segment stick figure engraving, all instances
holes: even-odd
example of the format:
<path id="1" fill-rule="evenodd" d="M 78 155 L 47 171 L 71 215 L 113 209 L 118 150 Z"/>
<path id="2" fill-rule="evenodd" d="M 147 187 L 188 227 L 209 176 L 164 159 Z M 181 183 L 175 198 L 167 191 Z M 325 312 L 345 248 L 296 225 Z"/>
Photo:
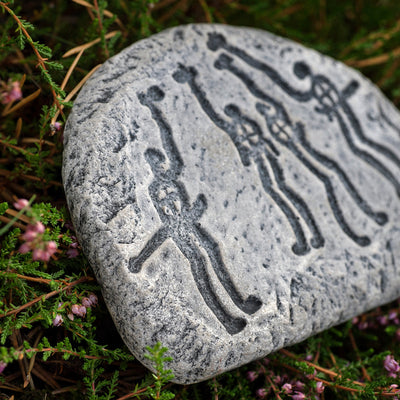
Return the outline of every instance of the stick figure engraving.
<path id="1" fill-rule="evenodd" d="M 256 108 L 259 113 L 265 117 L 267 126 L 272 135 L 283 145 L 287 147 L 324 185 L 328 201 L 335 218 L 343 232 L 347 234 L 354 242 L 363 247 L 371 243 L 370 237 L 357 235 L 350 227 L 346 221 L 335 194 L 333 186 L 329 177 L 321 171 L 311 162 L 306 158 L 295 142 L 295 138 L 305 136 L 304 128 L 300 122 L 293 126 L 284 108 L 276 103 L 267 103 L 257 103 Z"/>
<path id="2" fill-rule="evenodd" d="M 296 130 L 300 143 L 309 154 L 317 161 L 335 173 L 343 184 L 346 190 L 353 199 L 359 208 L 368 216 L 374 220 L 377 224 L 382 225 L 388 221 L 387 215 L 382 212 L 374 212 L 368 203 L 364 200 L 350 180 L 345 172 L 337 162 L 313 148 L 307 139 L 304 129 L 301 124 L 295 124 L 302 127 Z M 288 126 L 289 118 L 285 109 L 279 102 L 272 98 L 260 89 L 250 77 L 243 71 L 234 65 L 233 59 L 225 54 L 221 54 L 215 63 L 216 69 L 226 69 L 239 78 L 253 95 L 269 105 L 269 112 L 273 114 L 275 112 L 282 116 L 275 121 L 278 125 L 281 124 L 283 128 Z M 276 139 L 280 136 L 276 134 Z M 287 142 L 283 141 L 282 144 Z"/>
<path id="3" fill-rule="evenodd" d="M 337 116 L 338 112 L 343 111 L 350 123 L 356 135 L 360 140 L 363 143 L 376 150 L 394 163 L 400 168 L 400 160 L 398 156 L 385 146 L 378 143 L 365 136 L 360 123 L 349 104 L 347 103 L 347 99 L 353 95 L 359 86 L 358 82 L 353 80 L 340 92 L 328 77 L 318 74 L 313 74 L 309 66 L 304 62 L 298 62 L 294 64 L 294 72 L 299 79 L 304 79 L 308 76 L 311 80 L 311 87 L 310 91 L 312 95 L 319 103 L 319 107 L 315 107 L 317 111 L 328 116 L 329 120 Z"/>
<path id="4" fill-rule="evenodd" d="M 209 33 L 208 38 L 207 45 L 210 50 L 215 51 L 219 49 L 224 49 L 229 53 L 238 57 L 250 66 L 261 71 L 265 74 L 275 83 L 285 91 L 290 96 L 299 101 L 305 102 L 312 99 L 312 94 L 310 91 L 304 92 L 294 88 L 285 80 L 282 77 L 274 68 L 252 57 L 243 50 L 228 43 L 226 39 L 222 34 L 216 33 Z"/>
<path id="5" fill-rule="evenodd" d="M 272 141 L 264 135 L 261 129 L 256 121 L 243 114 L 238 106 L 230 104 L 225 107 L 224 112 L 231 120 L 230 122 L 216 112 L 205 93 L 196 82 L 197 70 L 193 67 L 186 67 L 181 65 L 173 75 L 174 79 L 180 83 L 187 83 L 204 111 L 208 116 L 219 128 L 227 133 L 235 145 L 244 166 L 249 166 L 252 160 L 256 165 L 260 179 L 265 190 L 279 207 L 286 216 L 296 237 L 296 242 L 292 247 L 292 251 L 299 256 L 310 252 L 303 230 L 297 216 L 279 193 L 274 190 L 272 181 L 265 163 L 267 159 L 270 164 L 279 188 L 296 208 L 308 226 L 313 236 L 310 242 L 313 247 L 318 248 L 324 246 L 324 240 L 317 224 L 310 210 L 302 198 L 286 184 L 283 170 L 280 166 L 277 157 L 279 153 Z"/>
<path id="6" fill-rule="evenodd" d="M 132 273 L 139 273 L 144 263 L 167 239 L 171 238 L 190 264 L 192 275 L 199 291 L 208 307 L 231 335 L 235 334 L 243 330 L 247 323 L 244 318 L 232 316 L 218 298 L 212 285 L 208 271 L 207 260 L 200 250 L 199 243 L 204 250 L 220 282 L 235 305 L 241 310 L 249 315 L 254 313 L 263 305 L 257 297 L 251 295 L 244 299 L 235 286 L 224 263 L 218 244 L 202 226 L 199 221 L 207 207 L 207 200 L 203 194 L 199 194 L 193 204 L 190 205 L 188 193 L 179 178 L 184 164 L 174 141 L 171 128 L 155 104 L 164 98 L 164 93 L 158 86 L 152 86 L 146 93 L 139 93 L 138 97 L 141 104 L 149 108 L 155 121 L 158 125 L 163 145 L 167 158 L 158 150 L 151 148 L 146 150 L 145 157 L 153 172 L 154 178 L 148 189 L 150 197 L 162 223 L 161 227 L 146 244 L 137 257 L 131 258 L 129 262 L 129 268 Z M 168 159 L 169 163 L 168 169 L 164 164 Z"/>
<path id="7" fill-rule="evenodd" d="M 400 183 L 389 169 L 370 153 L 357 146 L 351 135 L 351 131 L 343 118 L 342 113 L 348 121 L 353 131 L 360 141 L 384 156 L 396 164 L 400 169 L 400 159 L 394 152 L 387 147 L 376 142 L 365 136 L 360 123 L 357 117 L 346 100 L 357 90 L 359 83 L 353 80 L 341 91 L 326 77 L 320 74 L 313 74 L 309 66 L 304 62 L 296 62 L 294 65 L 294 73 L 298 78 L 302 80 L 309 77 L 311 81 L 311 88 L 307 91 L 298 90 L 294 88 L 273 68 L 269 65 L 256 59 L 238 47 L 229 44 L 223 35 L 216 33 L 210 33 L 207 44 L 210 50 L 215 51 L 222 48 L 231 54 L 240 58 L 250 66 L 260 71 L 266 75 L 284 91 L 290 96 L 300 102 L 307 102 L 314 99 L 320 104 L 314 109 L 318 112 L 326 115 L 330 121 L 336 118 L 346 141 L 353 154 L 371 166 L 389 181 L 394 187 L 399 198 L 400 196 Z"/>

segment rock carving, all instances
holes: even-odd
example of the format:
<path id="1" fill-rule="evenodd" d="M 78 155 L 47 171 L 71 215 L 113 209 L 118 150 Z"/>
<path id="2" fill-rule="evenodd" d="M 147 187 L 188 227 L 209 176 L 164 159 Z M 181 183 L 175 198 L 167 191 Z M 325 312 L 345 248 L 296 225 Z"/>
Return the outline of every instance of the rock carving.
<path id="1" fill-rule="evenodd" d="M 147 243 L 138 256 L 129 260 L 129 270 L 134 273 L 139 273 L 144 263 L 168 238 L 172 239 L 189 262 L 194 280 L 204 300 L 208 306 L 230 334 L 235 334 L 243 330 L 246 324 L 246 319 L 232 316 L 220 302 L 211 284 L 207 270 L 207 261 L 199 250 L 197 242 L 205 249 L 212 266 L 225 290 L 236 306 L 244 312 L 250 315 L 256 312 L 262 304 L 259 299 L 251 295 L 244 300 L 236 288 L 223 261 L 219 246 L 211 236 L 200 224 L 199 220 L 207 207 L 207 202 L 204 194 L 199 194 L 193 205 L 189 205 L 189 197 L 183 185 L 179 180 L 183 165 L 182 159 L 173 138 L 172 130 L 155 103 L 161 101 L 166 94 L 157 86 L 152 86 L 146 94 L 142 92 L 137 95 L 141 104 L 149 108 L 155 121 L 159 128 L 164 149 L 168 157 L 169 163 L 168 169 L 164 168 L 165 157 L 159 150 L 150 148 L 146 150 L 145 156 L 152 169 L 154 176 L 154 180 L 149 187 L 150 196 L 163 224 Z"/>
<path id="2" fill-rule="evenodd" d="M 102 287 L 103 296 L 121 336 L 136 358 L 152 369 L 144 349 L 159 341 L 168 348 L 175 382 L 186 384 L 204 380 L 267 355 L 400 296 L 400 119 L 400 114 L 378 89 L 355 70 L 296 43 L 259 30 L 210 24 L 176 27 L 132 45 L 103 64 L 85 84 L 75 102 L 64 131 L 63 180 L 69 209 L 80 243 Z"/>

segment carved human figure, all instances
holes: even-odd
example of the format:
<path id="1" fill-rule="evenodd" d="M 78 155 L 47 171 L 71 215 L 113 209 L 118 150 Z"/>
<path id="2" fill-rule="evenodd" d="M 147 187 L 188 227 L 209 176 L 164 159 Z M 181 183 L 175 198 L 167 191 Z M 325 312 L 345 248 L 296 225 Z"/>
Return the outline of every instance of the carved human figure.
<path id="1" fill-rule="evenodd" d="M 174 141 L 171 128 L 160 111 L 154 103 L 160 101 L 164 98 L 164 94 L 157 86 L 153 86 L 145 93 L 138 93 L 139 101 L 150 109 L 153 118 L 158 125 L 164 149 L 168 159 L 157 149 L 150 148 L 146 150 L 145 157 L 152 170 L 154 178 L 148 189 L 151 200 L 160 218 L 162 225 L 146 244 L 137 257 L 130 258 L 129 268 L 132 273 L 139 273 L 144 263 L 167 239 L 172 239 L 189 263 L 194 280 L 206 304 L 230 334 L 235 334 L 241 331 L 246 325 L 246 319 L 239 317 L 234 317 L 226 308 L 215 293 L 208 271 L 207 258 L 203 255 L 201 248 L 205 250 L 209 261 L 226 292 L 237 307 L 244 312 L 250 315 L 256 312 L 262 304 L 259 299 L 251 295 L 244 299 L 236 288 L 224 263 L 218 244 L 212 237 L 201 225 L 199 221 L 207 207 L 207 202 L 204 194 L 199 194 L 191 206 L 188 194 L 183 184 L 179 179 L 183 166 L 183 162 Z M 168 166 L 164 165 L 168 160 Z"/>
<path id="2" fill-rule="evenodd" d="M 387 214 L 373 211 L 371 207 L 363 197 L 359 193 L 345 172 L 336 161 L 325 155 L 313 147 L 307 139 L 305 131 L 301 124 L 295 124 L 302 129 L 297 129 L 299 141 L 302 147 L 306 150 L 308 154 L 325 167 L 333 171 L 342 183 L 344 187 L 360 209 L 368 216 L 380 225 L 384 225 L 388 220 Z M 254 96 L 258 98 L 268 105 L 271 118 L 273 113 L 280 114 L 280 118 L 275 119 L 276 124 L 275 129 L 278 129 L 279 124 L 287 128 L 289 120 L 288 114 L 281 104 L 259 88 L 257 84 L 242 70 L 235 65 L 232 58 L 225 54 L 221 54 L 215 62 L 216 69 L 228 70 L 240 79 Z M 281 130 L 282 135 L 285 130 Z M 282 144 L 287 142 L 283 141 Z"/>
<path id="3" fill-rule="evenodd" d="M 311 212 L 303 199 L 291 188 L 285 182 L 284 172 L 278 161 L 279 153 L 272 141 L 265 135 L 256 121 L 243 114 L 239 107 L 234 104 L 228 104 L 224 109 L 225 114 L 230 120 L 220 115 L 213 107 L 206 94 L 196 82 L 197 71 L 192 67 L 180 66 L 178 70 L 174 72 L 173 77 L 178 83 L 188 83 L 192 92 L 196 97 L 203 110 L 218 127 L 227 133 L 235 145 L 244 166 L 249 166 L 252 161 L 256 164 L 259 176 L 264 189 L 271 197 L 288 219 L 297 240 L 292 247 L 293 252 L 298 255 L 307 254 L 310 250 L 301 225 L 297 216 L 287 202 L 274 188 L 266 163 L 268 161 L 272 169 L 279 188 L 296 208 L 308 226 L 313 236 L 310 242 L 313 247 L 318 248 L 324 246 L 324 240 L 317 224 Z"/>
<path id="4" fill-rule="evenodd" d="M 266 63 L 256 59 L 243 50 L 230 44 L 223 35 L 216 33 L 211 33 L 208 38 L 207 45 L 210 50 L 215 51 L 222 49 L 239 58 L 253 68 L 258 70 L 266 75 L 285 92 L 290 96 L 300 102 L 307 102 L 314 99 L 319 103 L 315 110 L 326 115 L 331 120 L 336 119 L 344 137 L 352 153 L 372 167 L 388 180 L 394 187 L 398 196 L 400 197 L 400 182 L 388 168 L 372 154 L 357 145 L 352 136 L 352 131 L 362 143 L 379 153 L 400 168 L 400 159 L 391 149 L 371 139 L 366 136 L 356 115 L 347 100 L 357 89 L 359 84 L 353 79 L 341 92 L 328 77 L 320 74 L 313 74 L 309 66 L 304 62 L 295 62 L 293 70 L 295 75 L 302 80 L 309 78 L 311 83 L 310 89 L 305 91 L 296 89 L 285 80 L 277 70 Z M 234 60 L 226 54 L 221 53 L 220 58 Z M 236 66 L 236 72 L 241 72 Z M 229 72 L 235 72 L 228 68 Z"/>

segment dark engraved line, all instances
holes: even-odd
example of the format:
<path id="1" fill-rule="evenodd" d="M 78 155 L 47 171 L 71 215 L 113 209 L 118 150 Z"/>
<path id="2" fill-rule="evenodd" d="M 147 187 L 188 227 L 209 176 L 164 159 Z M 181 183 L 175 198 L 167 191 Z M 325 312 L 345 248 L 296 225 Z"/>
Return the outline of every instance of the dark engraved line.
<path id="1" fill-rule="evenodd" d="M 225 289 L 229 293 L 232 300 L 236 306 L 246 313 L 250 315 L 258 311 L 262 304 L 259 299 L 252 295 L 251 295 L 244 300 L 236 290 L 231 280 L 224 269 L 224 265 L 218 245 L 205 229 L 204 230 L 198 222 L 195 226 L 195 230 L 200 243 L 207 244 L 204 248 L 205 248 L 218 278 Z"/>
<path id="2" fill-rule="evenodd" d="M 400 160 L 395 153 L 385 146 L 380 144 L 365 136 L 360 123 L 346 99 L 352 95 L 355 92 L 359 85 L 356 81 L 351 81 L 345 89 L 341 92 L 339 91 L 329 78 L 319 74 L 313 74 L 309 66 L 304 62 L 297 62 L 294 67 L 296 69 L 301 65 L 303 69 L 303 74 L 297 76 L 301 79 L 303 79 L 309 76 L 311 80 L 312 86 L 311 90 L 314 98 L 320 103 L 320 108 L 316 110 L 329 116 L 338 112 L 341 108 L 352 126 L 354 132 L 363 144 L 364 143 L 393 162 L 400 168 Z"/>
<path id="3" fill-rule="evenodd" d="M 283 108 L 276 108 L 276 105 L 270 104 L 257 103 L 256 108 L 259 113 L 264 116 L 268 128 L 272 136 L 283 145 L 287 147 L 299 160 L 308 169 L 324 184 L 327 197 L 329 203 L 335 218 L 343 232 L 347 234 L 354 242 L 361 246 L 368 246 L 371 242 L 367 236 L 358 236 L 350 227 L 344 218 L 343 213 L 338 203 L 333 186 L 328 176 L 322 172 L 313 164 L 308 160 L 297 146 L 293 140 L 293 136 L 299 135 L 299 131 L 304 129 L 302 125 L 298 123 L 293 127 L 292 122 L 285 118 L 287 115 Z"/>
<path id="4" fill-rule="evenodd" d="M 164 149 L 171 164 L 170 169 L 176 176 L 180 175 L 183 167 L 183 161 L 172 136 L 172 131 L 170 127 L 163 118 L 159 109 L 154 106 L 154 101 L 161 101 L 165 96 L 164 92 L 157 86 L 153 86 L 148 89 L 147 94 L 139 93 L 138 97 L 141 104 L 148 107 L 152 114 L 153 119 L 157 122 L 161 133 L 161 137 Z"/>
<path id="5" fill-rule="evenodd" d="M 217 69 L 225 69 L 237 76 L 254 96 L 269 103 L 273 109 L 277 109 L 280 110 L 282 120 L 288 122 L 288 117 L 286 111 L 280 103 L 273 99 L 261 90 L 248 75 L 233 64 L 233 59 L 225 54 L 221 54 L 214 64 Z M 360 149 L 356 146 L 352 138 L 349 130 L 345 122 L 338 111 L 334 109 L 332 109 L 329 115 L 334 114 L 338 121 L 344 137 L 349 147 L 353 153 L 373 167 L 385 177 L 389 181 L 393 184 L 399 197 L 400 197 L 400 184 L 393 175 L 382 163 L 367 152 Z"/>
<path id="6" fill-rule="evenodd" d="M 213 32 L 209 37 L 207 44 L 210 49 L 214 51 L 221 48 L 235 55 L 252 67 L 261 71 L 265 74 L 283 90 L 289 95 L 298 101 L 302 102 L 306 102 L 313 98 L 319 102 L 321 107 L 316 110 L 327 115 L 329 119 L 332 119 L 332 111 L 336 108 L 341 108 L 347 117 L 351 124 L 355 133 L 362 143 L 366 144 L 392 161 L 400 168 L 400 160 L 398 156 L 385 146 L 380 144 L 365 136 L 358 119 L 351 108 L 346 101 L 357 89 L 359 85 L 355 80 L 351 81 L 345 89 L 340 93 L 329 79 L 319 74 L 313 75 L 309 66 L 304 62 L 296 62 L 294 66 L 294 74 L 300 79 L 311 78 L 311 90 L 303 92 L 299 91 L 290 86 L 280 75 L 276 70 L 267 64 L 255 59 L 242 50 L 232 45 L 228 44 L 224 36 Z M 372 165 L 382 173 L 384 168 L 382 164 L 377 168 L 378 161 L 376 160 Z M 356 154 L 365 161 L 367 160 L 362 155 L 366 153 L 361 151 Z"/>
<path id="7" fill-rule="evenodd" d="M 292 251 L 297 255 L 303 255 L 308 253 L 310 249 L 307 244 L 305 236 L 301 226 L 296 216 L 290 207 L 272 187 L 272 180 L 264 163 L 261 157 L 258 157 L 255 161 L 258 170 L 259 176 L 265 191 L 266 191 L 287 217 L 290 224 L 295 234 L 297 241 L 292 247 Z"/>
<path id="8" fill-rule="evenodd" d="M 273 189 L 272 182 L 267 169 L 263 164 L 264 160 L 258 154 L 266 154 L 278 183 L 279 187 L 297 209 L 309 227 L 313 235 L 310 243 L 315 247 L 321 247 L 325 243 L 312 214 L 304 200 L 285 184 L 285 180 L 283 172 L 273 154 L 280 155 L 274 144 L 267 138 L 263 137 L 261 128 L 255 121 L 243 115 L 237 105 L 231 104 L 225 107 L 224 111 L 226 115 L 232 118 L 233 122 L 228 122 L 215 111 L 205 93 L 196 82 L 197 71 L 192 67 L 186 67 L 181 65 L 177 71 L 173 75 L 174 79 L 180 83 L 187 83 L 204 111 L 209 117 L 219 128 L 227 133 L 237 148 L 239 155 L 244 166 L 249 166 L 251 158 L 255 161 L 258 169 L 261 181 L 265 190 L 279 207 L 286 216 L 296 237 L 297 242 L 291 247 L 294 253 L 299 255 L 309 253 L 309 248 L 306 242 L 305 235 L 296 215 L 281 196 Z M 247 135 L 240 136 L 238 132 L 238 125 Z M 271 148 L 273 152 L 269 152 L 265 144 Z M 246 140 L 249 147 L 243 146 Z M 245 126 L 250 126 L 250 132 Z"/>
<path id="9" fill-rule="evenodd" d="M 399 198 L 400 196 L 400 183 L 389 169 L 385 166 L 378 160 L 370 154 L 368 152 L 364 151 L 356 146 L 352 138 L 348 127 L 341 115 L 335 110 L 335 115 L 339 123 L 342 132 L 351 151 L 357 156 L 362 159 L 376 170 L 382 174 L 394 187 Z"/>
<path id="10" fill-rule="evenodd" d="M 382 225 L 386 224 L 388 220 L 387 214 L 383 212 L 374 212 L 368 203 L 361 196 L 348 177 L 344 170 L 340 167 L 338 163 L 330 158 L 321 153 L 317 150 L 312 147 L 311 143 L 307 140 L 306 134 L 304 130 L 300 130 L 298 131 L 300 142 L 303 147 L 311 156 L 329 169 L 333 170 L 338 176 L 341 180 L 346 189 L 360 209 L 368 216 L 374 220 L 377 224 Z"/>
<path id="11" fill-rule="evenodd" d="M 229 334 L 233 335 L 243 330 L 246 325 L 246 320 L 242 318 L 234 317 L 227 313 L 217 297 L 211 284 L 207 269 L 207 265 L 206 261 L 197 248 L 191 241 L 188 241 L 179 247 L 185 257 L 189 260 L 193 277 L 202 296 L 207 305 L 212 311 L 220 322 L 222 323 Z"/>
<path id="12" fill-rule="evenodd" d="M 307 222 L 314 237 L 311 240 L 311 245 L 315 248 L 319 248 L 324 246 L 324 239 L 314 218 L 309 208 L 302 198 L 298 194 L 285 184 L 284 172 L 281 167 L 276 158 L 271 154 L 267 154 L 268 161 L 269 161 L 274 172 L 275 178 L 277 182 L 279 187 L 282 191 L 290 200 L 296 207 L 299 211 L 302 216 Z"/>
<path id="13" fill-rule="evenodd" d="M 144 263 L 169 237 L 168 229 L 163 227 L 158 230 L 146 244 L 137 257 L 133 258 L 130 258 L 129 263 L 129 268 L 130 272 L 135 273 L 139 273 L 141 270 Z"/>
<path id="14" fill-rule="evenodd" d="M 275 145 L 267 138 L 263 134 L 262 130 L 257 122 L 242 114 L 241 110 L 235 105 L 231 104 L 224 108 L 225 113 L 235 121 L 237 126 L 240 126 L 246 134 L 250 147 L 251 152 L 250 154 L 257 164 L 259 172 L 263 177 L 263 186 L 267 185 L 268 190 L 273 190 L 272 181 L 268 175 L 267 169 L 260 166 L 265 164 L 261 155 L 264 154 L 269 162 L 273 171 L 277 183 L 279 188 L 286 196 L 296 208 L 307 224 L 313 236 L 311 240 L 311 244 L 314 248 L 318 248 L 324 246 L 324 240 L 313 216 L 306 203 L 296 192 L 286 185 L 284 173 L 277 159 L 271 151 L 263 145 L 267 142 L 270 148 L 275 149 Z M 250 130 L 246 131 L 245 126 L 250 125 Z M 276 149 L 273 153 L 279 155 Z M 299 249 L 293 251 L 298 254 Z M 290 207 L 286 212 L 290 212 Z"/>
<path id="15" fill-rule="evenodd" d="M 154 102 L 160 101 L 164 98 L 164 94 L 159 87 L 152 86 L 146 94 L 139 92 L 138 97 L 141 103 L 149 108 L 155 121 L 158 125 L 164 149 L 169 159 L 169 169 L 164 169 L 163 164 L 166 160 L 165 156 L 159 151 L 155 149 L 146 149 L 145 158 L 153 170 L 154 180 L 149 186 L 149 194 L 163 225 L 145 246 L 137 257 L 129 259 L 129 267 L 131 272 L 139 272 L 144 262 L 166 239 L 171 238 L 190 263 L 192 274 L 198 288 L 206 304 L 231 335 L 240 332 L 246 324 L 246 320 L 242 318 L 236 318 L 230 315 L 218 298 L 213 290 L 209 274 L 207 272 L 207 263 L 193 239 L 195 236 L 205 249 L 218 278 L 229 296 L 236 306 L 248 314 L 256 312 L 262 305 L 261 301 L 253 295 L 244 300 L 237 290 L 222 259 L 218 245 L 204 229 L 199 227 L 199 220 L 207 207 L 206 197 L 201 193 L 190 207 L 189 197 L 183 184 L 178 179 L 184 165 L 173 137 L 171 128 Z"/>
<path id="16" fill-rule="evenodd" d="M 311 91 L 303 92 L 295 89 L 288 83 L 281 76 L 275 69 L 268 65 L 255 59 L 239 48 L 229 44 L 223 35 L 216 33 L 208 33 L 209 39 L 208 37 L 207 45 L 210 50 L 215 51 L 221 48 L 237 56 L 254 68 L 259 70 L 266 74 L 269 78 L 283 89 L 287 93 L 298 101 L 309 101 L 312 97 Z"/>
<path id="17" fill-rule="evenodd" d="M 145 260 L 153 254 L 166 239 L 171 238 L 190 263 L 191 271 L 197 287 L 206 304 L 230 334 L 234 334 L 240 332 L 246 324 L 245 319 L 233 317 L 220 302 L 213 291 L 209 275 L 206 268 L 206 262 L 191 238 L 191 234 L 194 230 L 193 225 L 196 221 L 187 221 L 186 217 L 191 214 L 201 216 L 204 210 L 201 206 L 202 201 L 195 202 L 197 210 L 190 210 L 188 202 L 188 196 L 183 186 L 169 178 L 176 174 L 165 170 L 162 165 L 165 161 L 164 155 L 156 149 L 148 149 L 144 154 L 153 171 L 154 181 L 149 187 L 149 194 L 163 224 L 136 258 L 131 258 L 129 262 L 129 268 L 132 273 L 139 273 Z M 183 206 L 178 214 L 175 209 L 176 202 L 181 200 Z M 159 195 L 164 192 L 165 197 Z"/>

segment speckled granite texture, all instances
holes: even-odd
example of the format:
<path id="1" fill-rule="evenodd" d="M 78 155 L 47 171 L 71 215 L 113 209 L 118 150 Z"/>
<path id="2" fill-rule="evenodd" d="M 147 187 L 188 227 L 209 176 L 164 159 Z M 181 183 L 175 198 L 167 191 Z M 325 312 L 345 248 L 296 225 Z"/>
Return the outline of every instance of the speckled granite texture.
<path id="1" fill-rule="evenodd" d="M 340 63 L 290 41 L 262 31 L 218 25 L 189 25 L 169 30 L 139 42 L 107 61 L 86 84 L 76 101 L 66 126 L 63 176 L 68 205 L 81 243 L 103 289 L 104 297 L 123 339 L 137 358 L 147 365 L 144 348 L 159 341 L 169 348 L 176 383 L 190 383 L 203 380 L 256 359 L 400 296 L 400 115 L 390 102 L 364 77 Z"/>

